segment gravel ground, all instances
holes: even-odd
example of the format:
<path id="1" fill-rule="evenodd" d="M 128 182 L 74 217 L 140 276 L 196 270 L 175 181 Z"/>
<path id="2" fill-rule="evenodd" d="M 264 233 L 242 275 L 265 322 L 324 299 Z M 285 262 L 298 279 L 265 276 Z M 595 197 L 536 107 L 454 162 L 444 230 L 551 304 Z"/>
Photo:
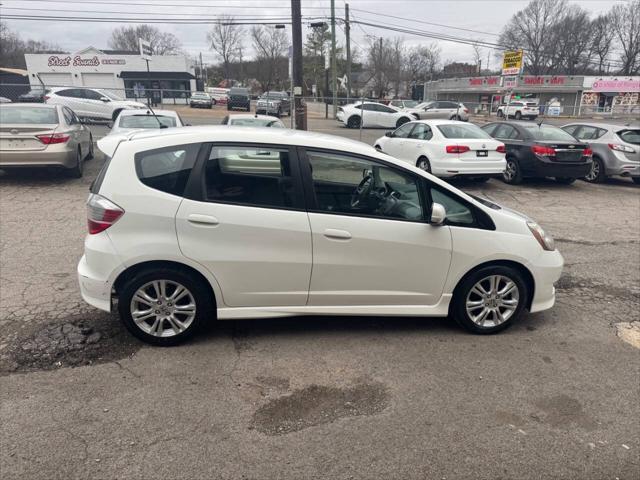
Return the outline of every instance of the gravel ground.
<path id="1" fill-rule="evenodd" d="M 528 316 L 503 334 L 486 337 L 468 335 L 446 319 L 361 318 L 325 317 L 227 322 L 211 326 L 202 336 L 179 348 L 162 349 L 143 346 L 127 334 L 116 318 L 85 305 L 80 298 L 74 272 L 86 230 L 84 200 L 103 159 L 99 156 L 88 163 L 83 180 L 70 179 L 57 172 L 30 170 L 0 175 L 0 360 L 1 438 L 0 461 L 3 478 L 448 478 L 523 478 L 628 479 L 640 477 L 640 336 L 640 189 L 624 178 L 597 185 L 578 182 L 568 187 L 539 179 L 514 188 L 495 180 L 482 185 L 459 182 L 455 185 L 532 216 L 554 235 L 567 263 L 553 310 Z M 357 138 L 360 132 L 337 127 L 336 122 L 310 118 L 311 129 Z M 223 116 L 224 110 L 184 112 L 185 120 L 195 124 Z M 371 144 L 384 130 L 364 130 L 363 140 Z M 93 126 L 95 139 L 106 133 L 105 127 Z"/>

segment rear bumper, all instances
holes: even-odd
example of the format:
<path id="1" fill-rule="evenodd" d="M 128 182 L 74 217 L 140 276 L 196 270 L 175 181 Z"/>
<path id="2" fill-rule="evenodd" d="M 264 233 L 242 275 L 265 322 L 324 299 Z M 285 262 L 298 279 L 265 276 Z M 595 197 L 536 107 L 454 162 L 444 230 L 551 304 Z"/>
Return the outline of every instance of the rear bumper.
<path id="1" fill-rule="evenodd" d="M 75 150 L 67 149 L 55 151 L 48 146 L 47 149 L 39 151 L 0 151 L 0 168 L 11 168 L 37 166 L 46 167 L 51 166 L 58 167 L 71 168 L 76 165 L 77 158 Z"/>
<path id="2" fill-rule="evenodd" d="M 581 178 L 585 176 L 590 172 L 592 163 L 591 162 L 581 163 L 544 162 L 539 160 L 535 160 L 530 172 L 524 171 L 525 175 L 529 176 L 548 177 L 558 177 Z"/>
<path id="3" fill-rule="evenodd" d="M 555 302 L 555 283 L 560 279 L 564 264 L 564 259 L 558 250 L 551 252 L 543 251 L 534 261 L 527 265 L 534 278 L 535 289 L 531 304 L 530 313 L 539 312 L 551 308 Z"/>
<path id="4" fill-rule="evenodd" d="M 499 176 L 505 171 L 506 165 L 506 160 L 479 160 L 478 162 L 454 160 L 444 161 L 436 161 L 432 160 L 431 164 L 432 174 L 439 177 L 483 176 Z"/>
<path id="5" fill-rule="evenodd" d="M 624 153 L 612 151 L 609 160 L 609 165 L 606 166 L 606 171 L 608 175 L 618 175 L 635 177 L 640 176 L 640 162 L 631 160 L 628 159 Z"/>

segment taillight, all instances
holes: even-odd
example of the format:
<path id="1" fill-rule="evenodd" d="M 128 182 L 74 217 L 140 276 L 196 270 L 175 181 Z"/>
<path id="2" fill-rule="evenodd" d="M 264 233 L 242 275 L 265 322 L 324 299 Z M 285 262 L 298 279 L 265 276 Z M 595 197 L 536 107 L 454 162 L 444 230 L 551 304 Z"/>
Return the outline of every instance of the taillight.
<path id="1" fill-rule="evenodd" d="M 468 114 L 469 112 L 470 111 L 466 108 L 464 108 L 464 112 Z"/>
<path id="2" fill-rule="evenodd" d="M 37 137 L 42 143 L 46 145 L 55 144 L 65 143 L 69 140 L 70 136 L 65 134 L 59 133 L 55 133 L 53 134 L 37 135 Z"/>
<path id="3" fill-rule="evenodd" d="M 504 145 L 499 145 L 496 150 L 499 153 L 506 153 L 506 146 Z"/>
<path id="4" fill-rule="evenodd" d="M 608 144 L 609 148 L 616 151 L 619 151 L 627 153 L 635 153 L 635 150 L 632 148 L 624 145 L 616 144 Z"/>
<path id="5" fill-rule="evenodd" d="M 446 147 L 446 153 L 453 154 L 457 154 L 464 153 L 470 151 L 470 147 L 462 145 L 449 145 L 447 146 Z"/>
<path id="6" fill-rule="evenodd" d="M 43 101 L 44 101 L 46 102 L 50 97 L 46 95 L 44 96 L 43 97 Z"/>
<path id="7" fill-rule="evenodd" d="M 111 226 L 125 213 L 123 209 L 106 198 L 96 194 L 90 194 L 87 203 L 87 217 L 89 234 L 96 234 L 105 230 Z"/>
<path id="8" fill-rule="evenodd" d="M 536 155 L 541 156 L 555 156 L 557 152 L 553 148 L 545 146 L 537 145 L 533 145 L 531 148 L 532 152 Z"/>
<path id="9" fill-rule="evenodd" d="M 585 148 L 583 151 L 583 156 L 590 157 L 594 154 L 593 153 L 592 149 L 588 148 Z"/>

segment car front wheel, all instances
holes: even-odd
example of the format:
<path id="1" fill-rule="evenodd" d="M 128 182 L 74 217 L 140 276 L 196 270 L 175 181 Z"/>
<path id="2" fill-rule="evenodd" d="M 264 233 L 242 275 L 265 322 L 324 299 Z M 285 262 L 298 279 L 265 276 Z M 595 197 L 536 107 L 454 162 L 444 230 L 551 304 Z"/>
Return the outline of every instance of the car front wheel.
<path id="1" fill-rule="evenodd" d="M 193 335 L 207 319 L 213 316 L 213 303 L 208 290 L 203 283 L 182 271 L 162 268 L 140 273 L 127 281 L 121 290 L 118 305 L 120 316 L 127 329 L 135 336 L 146 343 L 162 346 L 175 345 L 184 341 Z"/>
<path id="2" fill-rule="evenodd" d="M 424 171 L 431 173 L 431 166 L 429 161 L 427 157 L 421 156 L 418 160 L 416 164 L 417 167 Z"/>
<path id="3" fill-rule="evenodd" d="M 350 117 L 347 122 L 347 127 L 350 128 L 359 128 L 360 126 L 361 121 L 360 117 L 353 115 L 355 116 Z"/>
<path id="4" fill-rule="evenodd" d="M 455 320 L 468 331 L 478 334 L 489 334 L 498 332 L 510 326 L 521 314 L 526 304 L 528 297 L 528 288 L 519 271 L 509 266 L 496 265 L 482 268 L 467 276 L 456 289 L 452 302 L 451 313 Z"/>

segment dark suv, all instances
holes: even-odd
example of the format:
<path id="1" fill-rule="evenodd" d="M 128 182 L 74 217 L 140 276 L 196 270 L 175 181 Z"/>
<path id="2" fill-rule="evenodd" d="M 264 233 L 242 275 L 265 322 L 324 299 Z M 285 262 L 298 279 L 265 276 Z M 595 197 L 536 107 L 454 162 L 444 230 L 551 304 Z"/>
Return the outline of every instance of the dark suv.
<path id="1" fill-rule="evenodd" d="M 248 89 L 244 88 L 233 87 L 230 90 L 228 95 L 227 110 L 242 109 L 240 110 L 250 111 L 250 98 Z"/>
<path id="2" fill-rule="evenodd" d="M 518 184 L 526 177 L 553 177 L 560 183 L 569 184 L 574 182 L 576 178 L 581 178 L 590 172 L 592 161 L 592 151 L 588 146 L 560 128 L 550 125 L 512 121 L 514 122 L 493 122 L 480 127 L 494 138 L 499 140 L 505 144 L 507 166 L 502 178 L 505 182 L 511 184 Z"/>

